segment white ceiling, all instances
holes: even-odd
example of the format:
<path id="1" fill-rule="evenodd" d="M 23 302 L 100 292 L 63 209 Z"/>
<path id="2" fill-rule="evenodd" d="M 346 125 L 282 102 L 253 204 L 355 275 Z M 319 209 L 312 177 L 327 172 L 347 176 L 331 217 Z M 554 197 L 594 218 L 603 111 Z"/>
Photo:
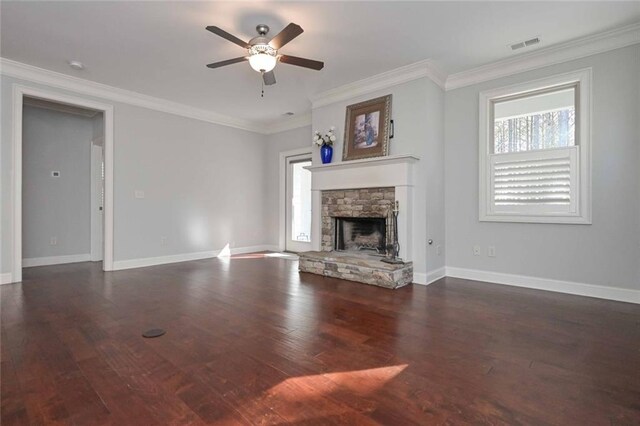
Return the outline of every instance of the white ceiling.
<path id="1" fill-rule="evenodd" d="M 640 2 L 368 2 L 177 2 L 49 2 L 1 1 L 1 57 L 235 117 L 260 121 L 281 118 L 287 110 L 300 114 L 309 111 L 311 96 L 326 90 L 428 58 L 434 59 L 446 73 L 454 73 L 515 55 L 508 46 L 513 43 L 538 36 L 543 40 L 539 48 L 640 21 Z M 275 68 L 277 85 L 265 88 L 265 98 L 260 98 L 260 75 L 242 63 L 215 70 L 206 69 L 206 63 L 244 55 L 241 48 L 206 31 L 205 26 L 216 25 L 246 40 L 254 36 L 255 24 L 266 23 L 274 35 L 291 21 L 301 25 L 305 32 L 282 49 L 281 53 L 323 60 L 326 68 L 319 72 L 282 64 Z M 75 72 L 66 63 L 72 59 L 82 61 L 87 69 Z M 521 49 L 520 54 L 534 49 Z"/>

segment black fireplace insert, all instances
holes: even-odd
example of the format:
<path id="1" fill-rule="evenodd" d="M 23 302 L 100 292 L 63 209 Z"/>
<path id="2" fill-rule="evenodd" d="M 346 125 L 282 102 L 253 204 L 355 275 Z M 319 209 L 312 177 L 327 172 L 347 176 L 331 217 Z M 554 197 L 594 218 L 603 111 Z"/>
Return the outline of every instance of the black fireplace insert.
<path id="1" fill-rule="evenodd" d="M 341 251 L 357 252 L 371 254 L 386 255 L 386 241 L 386 218 L 377 218 L 367 217 L 363 218 L 345 217 L 335 217 L 335 229 L 334 246 L 336 250 Z"/>

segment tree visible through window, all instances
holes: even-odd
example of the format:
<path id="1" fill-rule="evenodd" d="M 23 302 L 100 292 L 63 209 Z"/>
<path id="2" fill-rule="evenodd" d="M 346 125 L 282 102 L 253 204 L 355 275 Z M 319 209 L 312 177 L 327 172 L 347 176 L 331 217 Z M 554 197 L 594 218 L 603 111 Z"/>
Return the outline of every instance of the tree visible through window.
<path id="1" fill-rule="evenodd" d="M 494 123 L 493 136 L 494 140 L 493 153 L 500 154 L 570 147 L 576 144 L 575 128 L 576 124 L 575 101 L 575 87 L 564 88 L 540 93 L 528 94 L 505 100 L 496 100 L 494 107 Z"/>
<path id="2" fill-rule="evenodd" d="M 507 153 L 575 146 L 575 108 L 570 108 L 524 116 L 495 120 L 494 137 L 495 144 L 494 153 Z"/>

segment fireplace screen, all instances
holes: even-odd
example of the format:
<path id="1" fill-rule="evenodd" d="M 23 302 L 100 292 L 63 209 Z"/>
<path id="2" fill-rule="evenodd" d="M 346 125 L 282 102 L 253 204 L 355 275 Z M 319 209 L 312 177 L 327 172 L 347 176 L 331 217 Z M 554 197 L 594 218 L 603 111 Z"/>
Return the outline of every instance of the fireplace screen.
<path id="1" fill-rule="evenodd" d="M 334 246 L 336 250 L 343 251 L 359 252 L 384 255 L 386 252 L 386 218 L 354 218 L 336 217 L 336 221 Z"/>

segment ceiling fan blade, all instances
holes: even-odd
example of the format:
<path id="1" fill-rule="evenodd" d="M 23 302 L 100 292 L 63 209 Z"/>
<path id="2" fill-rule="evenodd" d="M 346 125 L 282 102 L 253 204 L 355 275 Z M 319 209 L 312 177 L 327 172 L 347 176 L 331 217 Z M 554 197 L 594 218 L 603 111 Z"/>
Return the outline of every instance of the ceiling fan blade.
<path id="1" fill-rule="evenodd" d="M 269 43 L 270 46 L 277 50 L 285 45 L 298 36 L 303 33 L 303 29 L 298 25 L 294 23 L 291 23 L 286 27 L 272 39 Z"/>
<path id="2" fill-rule="evenodd" d="M 235 58 L 217 62 L 211 63 L 205 66 L 212 69 L 241 62 L 248 60 L 246 57 L 237 57 L 239 58 Z"/>
<path id="3" fill-rule="evenodd" d="M 276 83 L 275 75 L 273 71 L 271 71 L 263 73 L 263 80 L 265 85 L 272 85 Z"/>
<path id="4" fill-rule="evenodd" d="M 207 26 L 206 29 L 211 32 L 223 38 L 244 48 L 249 48 L 250 46 L 248 43 L 236 37 L 216 26 Z"/>
<path id="5" fill-rule="evenodd" d="M 316 70 L 320 70 L 324 67 L 324 63 L 320 61 L 311 60 L 309 59 L 292 56 L 286 55 L 280 55 L 279 58 L 280 62 Z"/>

